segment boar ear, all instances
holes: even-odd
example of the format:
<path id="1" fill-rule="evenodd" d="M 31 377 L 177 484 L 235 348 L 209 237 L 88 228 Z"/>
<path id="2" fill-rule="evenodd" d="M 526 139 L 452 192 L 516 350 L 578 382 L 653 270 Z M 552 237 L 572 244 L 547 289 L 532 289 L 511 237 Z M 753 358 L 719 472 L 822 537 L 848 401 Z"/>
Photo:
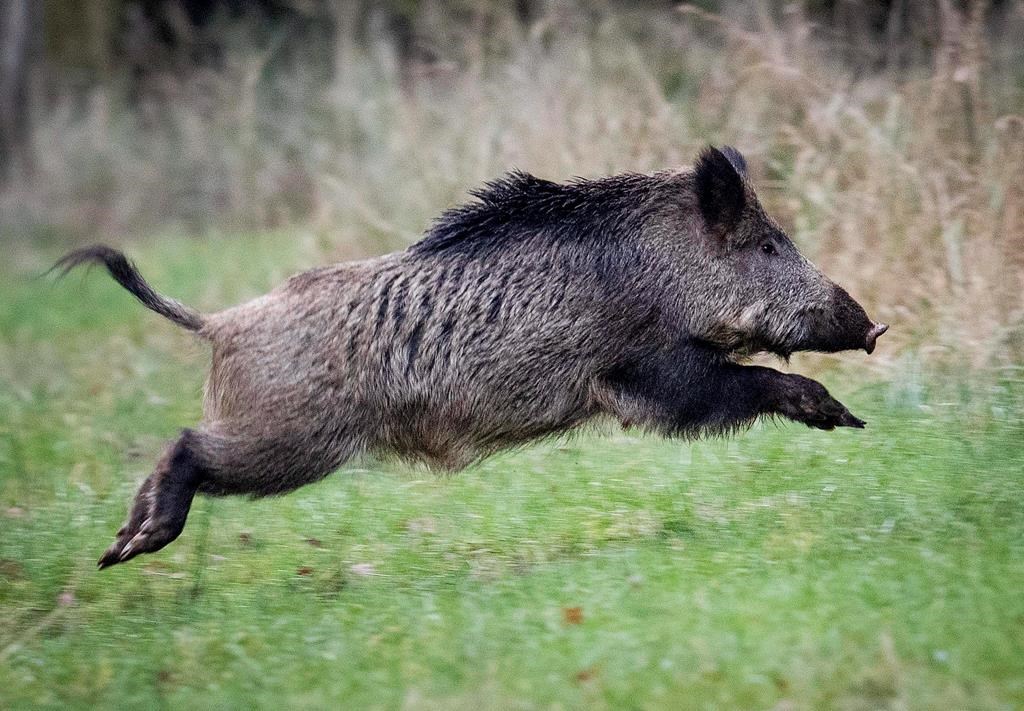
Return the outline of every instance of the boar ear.
<path id="1" fill-rule="evenodd" d="M 723 146 L 719 149 L 736 171 L 745 179 L 747 178 L 747 163 L 743 155 L 735 148 L 731 146 Z"/>
<path id="2" fill-rule="evenodd" d="M 745 175 L 746 163 L 738 151 L 728 146 L 721 150 L 709 146 L 700 155 L 695 166 L 695 188 L 701 213 L 709 229 L 722 233 L 727 233 L 736 227 L 740 220 L 746 201 L 743 176 Z"/>

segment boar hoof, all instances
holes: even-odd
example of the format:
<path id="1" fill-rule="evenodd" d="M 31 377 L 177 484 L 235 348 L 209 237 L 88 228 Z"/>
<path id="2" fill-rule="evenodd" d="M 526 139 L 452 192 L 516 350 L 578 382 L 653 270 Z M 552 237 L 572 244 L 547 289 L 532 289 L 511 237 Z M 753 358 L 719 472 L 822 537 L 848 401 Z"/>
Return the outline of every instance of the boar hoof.
<path id="1" fill-rule="evenodd" d="M 159 519 L 150 517 L 146 519 L 137 531 L 120 531 L 116 540 L 100 559 L 97 566 L 101 569 L 119 563 L 125 562 L 140 554 L 154 552 L 164 547 L 179 536 L 184 526 L 184 516 L 177 520 L 170 518 Z"/>
<path id="2" fill-rule="evenodd" d="M 829 430 L 839 427 L 864 428 L 865 422 L 855 416 L 841 403 L 830 395 L 825 387 L 813 380 L 799 376 L 789 376 L 794 379 L 786 389 L 780 409 L 780 414 L 813 428 Z"/>
<path id="3" fill-rule="evenodd" d="M 163 520 L 147 519 L 139 532 L 125 545 L 120 554 L 120 561 L 123 562 L 141 553 L 149 553 L 161 549 L 180 535 L 183 526 L 177 525 L 172 521 Z"/>

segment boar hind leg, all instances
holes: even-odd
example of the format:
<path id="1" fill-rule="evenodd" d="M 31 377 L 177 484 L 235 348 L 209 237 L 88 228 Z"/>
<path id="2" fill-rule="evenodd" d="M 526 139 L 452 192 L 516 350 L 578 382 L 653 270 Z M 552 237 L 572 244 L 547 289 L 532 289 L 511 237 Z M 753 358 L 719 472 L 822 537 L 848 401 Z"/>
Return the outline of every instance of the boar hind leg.
<path id="1" fill-rule="evenodd" d="M 272 433 L 248 427 L 231 428 L 221 421 L 209 434 L 207 453 L 210 466 L 199 485 L 199 492 L 206 495 L 246 495 L 257 497 L 285 494 L 326 477 L 362 449 L 359 438 L 341 426 L 336 429 L 322 430 L 285 430 Z"/>
<path id="2" fill-rule="evenodd" d="M 334 431 L 329 438 L 312 432 L 302 437 L 293 432 L 275 437 L 264 434 L 243 435 L 225 433 L 223 426 L 213 430 L 185 430 L 179 439 L 168 448 L 154 471 L 140 487 L 127 522 L 118 532 L 115 541 L 99 560 L 99 567 L 103 568 L 126 561 L 140 554 L 158 551 L 177 538 L 183 530 L 192 501 L 197 492 L 210 495 L 246 494 L 256 496 L 283 494 L 322 478 L 336 469 L 358 449 L 355 437 L 344 438 Z"/>
<path id="3" fill-rule="evenodd" d="M 98 565 L 100 569 L 124 562 L 140 554 L 157 551 L 176 539 L 183 529 L 194 496 L 205 472 L 200 456 L 200 434 L 186 429 L 178 439 L 168 447 L 152 474 L 140 486 L 127 522 L 118 532 L 115 540 L 99 560 Z"/>

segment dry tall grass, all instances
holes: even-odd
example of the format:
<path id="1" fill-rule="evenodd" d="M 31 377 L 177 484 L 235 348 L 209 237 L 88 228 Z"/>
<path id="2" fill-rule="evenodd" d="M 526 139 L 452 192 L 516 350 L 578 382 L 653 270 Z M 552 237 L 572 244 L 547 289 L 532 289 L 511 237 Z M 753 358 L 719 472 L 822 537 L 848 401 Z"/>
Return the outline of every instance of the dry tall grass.
<path id="1" fill-rule="evenodd" d="M 886 352 L 908 352 L 938 362 L 998 369 L 1024 361 L 1024 44 L 1024 3 L 1004 4 L 995 13 L 979 2 L 965 12 L 942 0 L 933 6 L 935 41 L 922 62 L 851 61 L 851 45 L 815 26 L 796 3 L 776 12 L 762 5 L 718 15 L 691 7 L 637 14 L 594 13 L 561 3 L 526 31 L 498 13 L 487 33 L 459 37 L 458 61 L 401 62 L 385 39 L 363 42 L 339 35 L 329 87 L 297 74 L 266 80 L 267 55 L 246 51 L 243 37 L 220 73 L 197 73 L 186 83 L 170 82 L 134 110 L 126 110 L 110 87 L 92 91 L 85 105 L 61 102 L 36 136 L 41 162 L 38 180 L 0 197 L 7 226 L 50 224 L 101 235 L 141 231 L 170 218 L 193 230 L 212 224 L 246 227 L 296 223 L 320 235 L 326 256 L 344 257 L 399 248 L 413 240 L 439 210 L 464 199 L 465 190 L 514 166 L 554 179 L 683 165 L 707 142 L 734 144 L 746 152 L 764 200 L 813 259 L 850 288 L 879 318 L 895 323 Z"/>

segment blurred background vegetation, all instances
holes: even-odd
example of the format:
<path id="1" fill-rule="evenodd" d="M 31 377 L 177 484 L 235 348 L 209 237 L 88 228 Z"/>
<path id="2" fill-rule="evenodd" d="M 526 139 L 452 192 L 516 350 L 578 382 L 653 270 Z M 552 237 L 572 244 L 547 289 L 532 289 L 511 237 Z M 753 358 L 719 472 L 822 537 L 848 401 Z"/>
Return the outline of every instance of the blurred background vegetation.
<path id="1" fill-rule="evenodd" d="M 1024 337 L 1024 3 L 931 0 L 698 3 L 543 0 L 362 1 L 4 0 L 0 3 L 0 225 L 5 241 L 52 246 L 172 232 L 196 235 L 290 228 L 312 239 L 321 258 L 344 258 L 398 249 L 414 240 L 440 210 L 464 199 L 466 190 L 514 166 L 553 179 L 682 166 L 706 143 L 733 143 L 747 154 L 764 200 L 813 259 L 852 289 L 876 317 L 894 324 L 885 352 L 927 363 L 1002 372 L 1022 361 Z"/>
<path id="2" fill-rule="evenodd" d="M 1024 0 L 964 3 L 947 0 L 761 2 L 481 1 L 0 0 L 0 703 L 0 708 L 758 708 L 791 709 L 1024 708 L 1024 151 Z M 208 312 L 257 296 L 303 267 L 401 249 L 472 188 L 514 166 L 551 179 L 687 166 L 706 143 L 733 143 L 746 154 L 761 199 L 808 255 L 892 328 L 873 355 L 795 355 L 792 368 L 817 375 L 870 427 L 830 434 L 768 421 L 731 440 L 685 443 L 614 431 L 555 441 L 503 454 L 450 478 L 371 459 L 279 500 L 197 499 L 182 537 L 165 551 L 98 575 L 93 566 L 167 440 L 199 418 L 207 349 L 144 309 L 104 274 L 78 275 L 57 283 L 37 278 L 69 247 L 95 240 L 122 245 L 157 289 Z"/>

